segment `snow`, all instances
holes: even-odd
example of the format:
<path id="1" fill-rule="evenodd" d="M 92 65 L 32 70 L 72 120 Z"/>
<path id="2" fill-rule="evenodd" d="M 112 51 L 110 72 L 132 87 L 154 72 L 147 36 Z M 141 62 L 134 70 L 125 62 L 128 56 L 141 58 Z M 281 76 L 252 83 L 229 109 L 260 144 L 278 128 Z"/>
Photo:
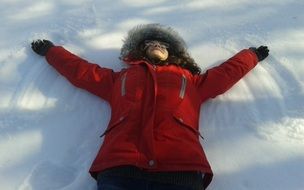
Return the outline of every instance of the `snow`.
<path id="1" fill-rule="evenodd" d="M 178 31 L 188 44 L 191 54 L 204 70 L 219 64 L 240 50 L 251 46 L 268 45 L 270 50 L 270 56 L 225 94 L 206 102 L 201 112 L 200 128 L 205 138 L 202 142 L 215 174 L 214 180 L 208 189 L 219 190 L 233 189 L 238 190 L 302 190 L 304 186 L 304 58 L 304 2 L 293 0 L 268 0 L 258 1 L 236 0 L 204 0 L 173 1 L 165 0 L 146 1 L 138 0 L 97 1 L 87 0 L 47 0 L 41 1 L 1 0 L 0 15 L 0 180 L 0 190 L 96 190 L 96 182 L 88 175 L 88 170 L 103 140 L 98 137 L 106 128 L 110 115 L 109 105 L 102 100 L 82 90 L 75 88 L 46 63 L 45 59 L 33 53 L 29 46 L 33 39 L 47 38 L 84 58 L 103 66 L 119 70 L 123 67 L 118 58 L 122 40 L 128 30 L 137 24 L 156 22 L 171 26 Z"/>

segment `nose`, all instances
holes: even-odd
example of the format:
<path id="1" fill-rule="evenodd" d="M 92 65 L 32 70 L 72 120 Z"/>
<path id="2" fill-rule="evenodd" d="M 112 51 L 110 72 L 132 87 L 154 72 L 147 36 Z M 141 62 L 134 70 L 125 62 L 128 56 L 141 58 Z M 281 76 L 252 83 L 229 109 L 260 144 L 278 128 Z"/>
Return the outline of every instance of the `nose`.
<path id="1" fill-rule="evenodd" d="M 159 43 L 154 43 L 153 46 L 156 47 L 161 48 L 161 44 Z"/>

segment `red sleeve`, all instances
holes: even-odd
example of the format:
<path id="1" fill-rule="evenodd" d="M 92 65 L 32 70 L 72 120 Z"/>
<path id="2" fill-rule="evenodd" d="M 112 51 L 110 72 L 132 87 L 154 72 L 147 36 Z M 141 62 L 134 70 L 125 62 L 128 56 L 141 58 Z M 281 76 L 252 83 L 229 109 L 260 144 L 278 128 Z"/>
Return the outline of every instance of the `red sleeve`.
<path id="1" fill-rule="evenodd" d="M 117 73 L 113 72 L 111 69 L 103 68 L 96 64 L 89 63 L 89 62 L 73 54 L 63 48 L 64 47 L 56 46 L 51 48 L 47 53 L 46 58 L 47 62 L 55 68 L 59 73 L 65 77 L 74 85 L 78 87 L 86 90 L 108 101 L 110 100 L 111 95 L 114 83 Z"/>
<path id="2" fill-rule="evenodd" d="M 198 76 L 196 80 L 197 82 L 199 92 L 201 99 L 201 101 L 205 101 L 209 98 L 213 98 L 225 92 L 229 89 L 242 78 L 251 70 L 257 65 L 258 61 L 256 54 L 252 50 L 246 49 L 241 51 L 220 65 L 215 67 L 208 70 L 203 74 Z"/>

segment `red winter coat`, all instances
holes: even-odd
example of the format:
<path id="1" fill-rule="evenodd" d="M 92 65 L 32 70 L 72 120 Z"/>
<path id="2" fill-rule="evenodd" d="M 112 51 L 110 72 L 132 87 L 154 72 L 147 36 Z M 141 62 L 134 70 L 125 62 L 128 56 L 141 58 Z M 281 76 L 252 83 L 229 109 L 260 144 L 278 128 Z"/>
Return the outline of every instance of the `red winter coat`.
<path id="1" fill-rule="evenodd" d="M 91 64 L 61 47 L 51 47 L 46 56 L 48 63 L 64 76 L 74 85 L 90 92 L 109 102 L 111 109 L 111 119 L 109 123 L 104 141 L 90 170 L 93 177 L 99 172 L 108 168 L 124 165 L 132 165 L 150 171 L 200 171 L 205 173 L 204 182 L 205 188 L 212 181 L 212 171 L 199 140 L 199 119 L 201 104 L 207 100 L 223 93 L 229 89 L 256 65 L 258 61 L 256 55 L 250 50 L 243 50 L 219 66 L 213 68 L 200 75 L 193 75 L 187 70 L 175 65 L 153 66 L 144 60 L 136 61 L 125 61 L 131 66 L 118 72 L 107 68 L 103 68 L 96 64 Z"/>

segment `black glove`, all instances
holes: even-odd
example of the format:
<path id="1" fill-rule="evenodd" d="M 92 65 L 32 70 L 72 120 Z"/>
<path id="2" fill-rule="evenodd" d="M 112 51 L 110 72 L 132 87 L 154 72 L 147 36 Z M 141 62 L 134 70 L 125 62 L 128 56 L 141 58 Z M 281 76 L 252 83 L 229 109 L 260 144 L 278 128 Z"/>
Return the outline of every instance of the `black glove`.
<path id="1" fill-rule="evenodd" d="M 42 56 L 45 56 L 49 49 L 55 45 L 50 41 L 48 40 L 36 40 L 31 43 L 31 47 L 34 52 Z"/>
<path id="2" fill-rule="evenodd" d="M 248 48 L 253 51 L 257 55 L 258 59 L 258 61 L 261 61 L 265 59 L 269 54 L 269 50 L 267 46 L 261 46 L 258 48 L 252 47 Z"/>

